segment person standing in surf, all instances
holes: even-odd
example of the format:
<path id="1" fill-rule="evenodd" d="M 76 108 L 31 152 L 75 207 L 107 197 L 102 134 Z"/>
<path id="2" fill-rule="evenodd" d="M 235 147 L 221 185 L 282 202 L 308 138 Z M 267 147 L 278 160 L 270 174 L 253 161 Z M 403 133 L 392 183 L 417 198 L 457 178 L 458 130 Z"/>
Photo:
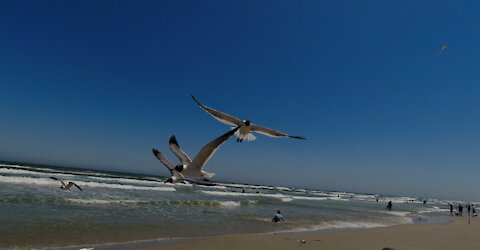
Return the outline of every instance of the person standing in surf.
<path id="1" fill-rule="evenodd" d="M 276 223 L 280 222 L 284 222 L 284 219 L 280 211 L 281 210 L 277 210 L 277 212 L 274 216 L 272 220 L 272 221 Z"/>
<path id="2" fill-rule="evenodd" d="M 392 201 L 389 201 L 387 207 L 385 207 L 389 210 L 392 210 Z"/>

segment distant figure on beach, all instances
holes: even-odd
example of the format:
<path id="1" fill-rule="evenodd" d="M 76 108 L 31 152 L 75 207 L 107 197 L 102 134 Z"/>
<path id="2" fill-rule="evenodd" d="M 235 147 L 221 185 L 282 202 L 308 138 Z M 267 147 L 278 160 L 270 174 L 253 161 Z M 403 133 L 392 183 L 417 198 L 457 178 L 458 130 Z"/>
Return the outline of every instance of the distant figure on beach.
<path id="1" fill-rule="evenodd" d="M 242 189 L 242 193 L 245 193 L 245 191 L 246 190 Z"/>
<path id="2" fill-rule="evenodd" d="M 463 216 L 463 208 L 462 204 L 459 204 L 458 206 L 459 216 Z"/>
<path id="3" fill-rule="evenodd" d="M 378 197 L 376 197 L 376 202 L 378 202 Z"/>
<path id="4" fill-rule="evenodd" d="M 449 204 L 450 208 L 450 212 L 452 216 L 453 214 L 453 207 L 452 203 Z"/>
<path id="5" fill-rule="evenodd" d="M 272 220 L 272 221 L 276 223 L 279 222 L 284 222 L 284 219 L 280 211 L 281 210 L 277 210 L 277 212 L 274 216 Z"/>
<path id="6" fill-rule="evenodd" d="M 471 206 L 469 203 L 466 207 L 467 207 L 468 216 L 470 216 Z"/>
<path id="7" fill-rule="evenodd" d="M 472 205 L 472 215 L 473 217 L 477 216 L 476 212 L 475 207 L 476 206 Z"/>
<path id="8" fill-rule="evenodd" d="M 428 200 L 423 200 L 423 204 L 426 205 L 427 201 Z"/>
<path id="9" fill-rule="evenodd" d="M 389 201 L 387 207 L 385 207 L 389 210 L 392 210 L 392 201 Z"/>

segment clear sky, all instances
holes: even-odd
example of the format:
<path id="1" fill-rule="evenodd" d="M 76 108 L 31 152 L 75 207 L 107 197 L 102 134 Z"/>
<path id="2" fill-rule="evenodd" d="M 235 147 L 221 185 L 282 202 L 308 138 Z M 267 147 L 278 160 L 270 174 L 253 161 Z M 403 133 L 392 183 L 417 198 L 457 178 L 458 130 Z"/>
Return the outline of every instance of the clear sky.
<path id="1" fill-rule="evenodd" d="M 3 1 L 0 5 L 0 159 L 98 169 L 164 175 L 169 173 L 153 156 L 151 148 L 156 147 L 177 162 L 168 149 L 168 139 L 174 133 L 184 149 L 193 158 L 203 145 L 230 129 L 201 110 L 189 96 L 194 95 L 204 104 L 258 124 L 291 134 L 307 136 L 307 140 L 275 139 L 259 135 L 254 143 L 236 143 L 233 138 L 222 146 L 206 166 L 206 170 L 216 173 L 215 180 L 348 191 L 407 195 L 453 199 L 480 200 L 479 178 L 480 174 L 480 3 L 475 1 L 114 1 Z"/>

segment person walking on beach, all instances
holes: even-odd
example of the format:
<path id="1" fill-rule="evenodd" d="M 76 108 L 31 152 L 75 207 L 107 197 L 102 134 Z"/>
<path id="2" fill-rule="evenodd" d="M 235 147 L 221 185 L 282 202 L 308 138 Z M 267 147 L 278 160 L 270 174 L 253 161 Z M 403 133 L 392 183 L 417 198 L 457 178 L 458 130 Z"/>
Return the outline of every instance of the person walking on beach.
<path id="1" fill-rule="evenodd" d="M 471 206 L 469 203 L 466 207 L 467 207 L 468 216 L 470 216 Z"/>
<path id="2" fill-rule="evenodd" d="M 284 222 L 284 219 L 280 211 L 281 210 L 277 210 L 277 212 L 274 216 L 272 220 L 272 221 L 276 223 L 279 222 Z"/>
<path id="3" fill-rule="evenodd" d="M 450 212 L 452 216 L 453 214 L 453 207 L 452 203 L 448 204 L 450 205 Z"/>
<path id="4" fill-rule="evenodd" d="M 389 201 L 387 207 L 385 207 L 389 210 L 392 210 L 392 201 Z"/>
<path id="5" fill-rule="evenodd" d="M 475 207 L 476 206 L 472 205 L 472 215 L 473 217 L 477 216 L 476 212 Z"/>
<path id="6" fill-rule="evenodd" d="M 459 204 L 458 206 L 459 216 L 463 216 L 463 208 L 462 204 Z"/>

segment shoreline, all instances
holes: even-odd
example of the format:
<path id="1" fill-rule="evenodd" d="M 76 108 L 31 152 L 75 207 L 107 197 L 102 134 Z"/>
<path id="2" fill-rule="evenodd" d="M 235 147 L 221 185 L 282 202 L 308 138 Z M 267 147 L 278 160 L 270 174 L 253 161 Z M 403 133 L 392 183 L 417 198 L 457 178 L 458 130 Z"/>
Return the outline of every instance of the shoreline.
<path id="1" fill-rule="evenodd" d="M 215 249 L 290 249 L 301 246 L 309 249 L 337 249 L 341 250 L 354 249 L 363 249 L 367 250 L 388 248 L 395 249 L 428 249 L 447 250 L 462 247 L 466 249 L 480 249 L 480 239 L 477 234 L 480 230 L 480 221 L 473 217 L 469 226 L 467 217 L 452 216 L 449 224 L 406 224 L 375 228 L 312 232 L 233 235 L 215 236 L 189 240 L 184 242 L 175 242 L 154 246 L 140 247 L 136 248 L 132 245 L 130 249 L 154 250 L 195 249 Z"/>
<path id="2" fill-rule="evenodd" d="M 370 234 L 374 234 L 378 231 L 395 231 L 399 228 L 405 227 L 409 230 L 414 229 L 418 226 L 435 228 L 443 225 L 449 227 L 457 227 L 457 225 L 462 225 L 462 221 L 468 221 L 467 217 L 452 216 L 443 214 L 433 216 L 441 219 L 432 220 L 432 223 L 416 222 L 385 226 L 361 228 L 332 228 L 315 230 L 295 231 L 281 231 L 258 233 L 230 234 L 209 236 L 187 237 L 162 238 L 120 242 L 116 242 L 96 244 L 83 244 L 67 246 L 55 248 L 61 250 L 69 250 L 85 248 L 101 249 L 105 250 L 114 249 L 122 249 L 126 250 L 135 249 L 143 249 L 147 250 L 162 249 L 231 249 L 221 243 L 217 248 L 217 243 L 228 242 L 237 242 L 241 245 L 247 244 L 249 249 L 264 249 L 264 246 L 257 248 L 251 242 L 260 242 L 264 245 L 271 241 L 276 242 L 286 240 L 294 241 L 303 247 L 306 243 L 315 242 L 321 242 L 320 238 L 327 236 L 327 238 L 335 237 L 343 235 Z M 280 246 L 275 245 L 275 248 L 281 249 Z M 347 247 L 338 249 L 352 249 Z M 302 239 L 307 242 L 301 243 Z M 476 220 L 471 218 L 473 223 Z M 475 227 L 480 229 L 480 225 Z M 287 244 L 290 248 L 292 244 Z M 360 249 L 355 247 L 353 249 Z"/>

